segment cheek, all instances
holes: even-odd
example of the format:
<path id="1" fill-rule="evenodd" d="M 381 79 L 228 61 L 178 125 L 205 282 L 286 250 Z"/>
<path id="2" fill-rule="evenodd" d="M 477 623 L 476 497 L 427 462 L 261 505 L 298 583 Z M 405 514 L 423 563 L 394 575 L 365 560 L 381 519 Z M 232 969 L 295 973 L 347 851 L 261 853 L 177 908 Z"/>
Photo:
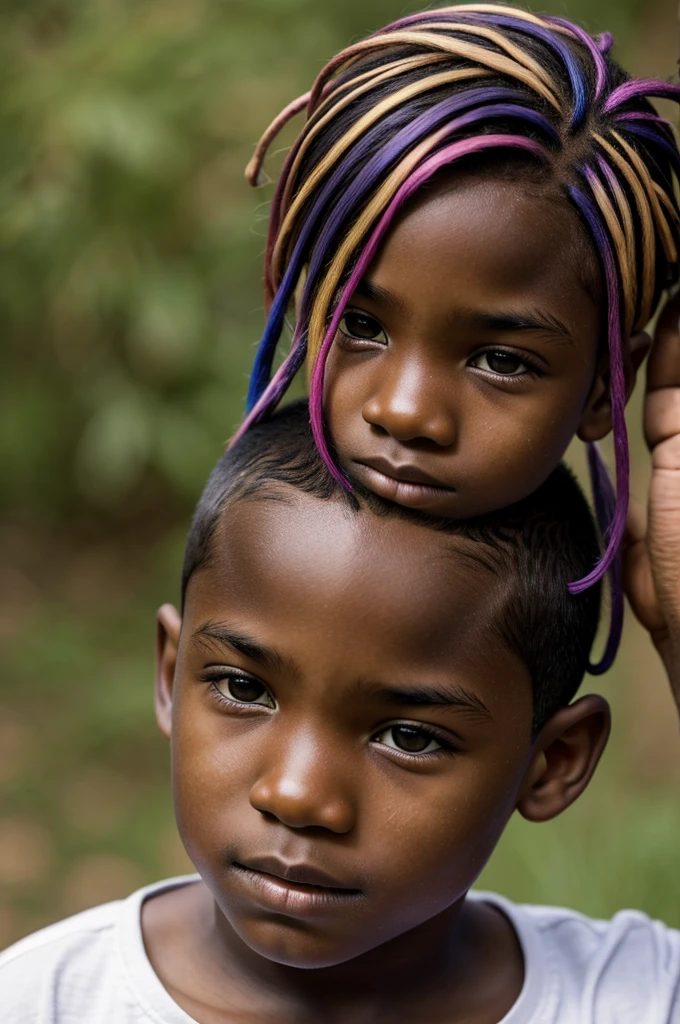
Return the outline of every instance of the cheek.
<path id="1" fill-rule="evenodd" d="M 588 365 L 573 366 L 568 374 L 540 380 L 525 390 L 520 387 L 514 392 L 494 390 L 475 381 L 468 381 L 470 386 L 457 388 L 458 445 L 454 457 L 460 459 L 460 469 L 472 482 L 473 476 L 493 487 L 509 488 L 509 496 L 505 504 L 528 493 L 540 485 L 557 466 L 577 432 L 592 385 L 592 374 Z"/>
<path id="2" fill-rule="evenodd" d="M 366 425 L 363 420 L 362 409 L 373 393 L 373 379 L 375 366 L 380 359 L 363 356 L 349 357 L 334 345 L 328 355 L 324 380 L 324 411 L 331 435 L 336 445 L 340 450 L 360 432 Z"/>
<path id="3" fill-rule="evenodd" d="M 380 831 L 382 856 L 377 849 L 372 861 L 385 863 L 385 902 L 394 907 L 395 924 L 412 927 L 440 912 L 457 900 L 472 886 L 491 854 L 515 806 L 519 777 L 505 761 L 503 771 L 491 772 L 470 762 L 462 765 L 460 771 L 445 785 L 419 786 L 417 797 L 405 800 L 403 792 L 393 804 L 401 806 L 401 814 L 384 815 L 384 824 Z"/>
<path id="4" fill-rule="evenodd" d="M 221 855 L 225 837 L 229 834 L 227 821 L 235 806 L 248 805 L 250 765 L 246 752 L 226 720 L 217 713 L 211 713 L 206 709 L 204 696 L 196 693 L 181 697 L 175 711 L 172 740 L 172 762 L 173 796 L 178 829 L 192 860 L 197 866 L 207 858 Z"/>

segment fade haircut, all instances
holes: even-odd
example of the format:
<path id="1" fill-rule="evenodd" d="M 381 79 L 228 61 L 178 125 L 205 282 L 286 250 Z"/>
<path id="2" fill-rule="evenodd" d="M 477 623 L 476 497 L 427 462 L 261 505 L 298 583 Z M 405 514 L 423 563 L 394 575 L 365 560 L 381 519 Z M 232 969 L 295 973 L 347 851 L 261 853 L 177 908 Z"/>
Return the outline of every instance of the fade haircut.
<path id="1" fill-rule="evenodd" d="M 374 514 L 410 519 L 452 536 L 455 547 L 466 556 L 472 572 L 485 572 L 502 584 L 496 628 L 502 640 L 527 666 L 532 680 L 534 705 L 533 724 L 534 735 L 554 712 L 572 700 L 585 674 L 599 619 L 601 590 L 599 582 L 579 594 L 569 594 L 566 583 L 575 575 L 587 573 L 601 556 L 597 532 L 587 503 L 573 475 L 564 465 L 559 466 L 536 492 L 515 505 L 468 521 L 435 519 L 383 500 L 369 491 L 356 489 L 352 496 L 331 476 L 315 445 L 305 400 L 284 407 L 271 420 L 255 425 L 222 455 L 211 475 L 194 514 L 187 541 L 182 577 L 182 607 L 191 577 L 210 564 L 216 528 L 234 502 L 249 499 L 286 500 L 288 487 L 320 499 L 342 501 L 358 515 L 367 509 Z"/>
<path id="2" fill-rule="evenodd" d="M 583 576 L 567 581 L 575 594 L 611 572 L 612 620 L 604 656 L 590 671 L 604 672 L 612 663 L 620 640 L 623 616 L 620 551 L 627 516 L 629 463 L 624 407 L 623 339 L 645 328 L 664 289 L 677 281 L 680 219 L 676 192 L 680 158 L 672 125 L 656 113 L 649 98 L 680 99 L 680 86 L 668 82 L 632 78 L 611 58 L 612 36 L 607 32 L 596 38 L 568 20 L 498 3 L 473 3 L 427 10 L 396 21 L 338 53 L 320 72 L 310 91 L 287 106 L 264 134 L 246 173 L 251 184 L 258 184 L 266 151 L 288 120 L 305 111 L 307 119 L 283 164 L 272 203 L 265 266 L 265 300 L 270 313 L 253 368 L 244 430 L 272 412 L 306 358 L 309 370 L 311 419 L 317 445 L 332 474 L 349 490 L 352 486 L 338 465 L 325 431 L 322 405 L 326 359 L 347 303 L 405 203 L 444 170 L 456 168 L 541 179 L 575 209 L 598 262 L 605 337 L 610 355 L 612 419 L 616 461 L 616 497 L 594 444 L 588 454 L 598 522 L 606 543 L 601 559 Z M 297 292 L 299 309 L 290 352 L 272 377 L 273 362 L 288 308 Z"/>

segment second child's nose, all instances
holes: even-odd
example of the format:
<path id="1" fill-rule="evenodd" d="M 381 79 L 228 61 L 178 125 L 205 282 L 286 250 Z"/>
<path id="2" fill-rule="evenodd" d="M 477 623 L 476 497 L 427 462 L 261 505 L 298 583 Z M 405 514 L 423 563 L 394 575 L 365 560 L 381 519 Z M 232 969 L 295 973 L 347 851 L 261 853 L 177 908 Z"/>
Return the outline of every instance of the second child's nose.
<path id="1" fill-rule="evenodd" d="M 362 409 L 363 420 L 370 426 L 402 443 L 425 441 L 441 447 L 450 447 L 456 442 L 457 430 L 453 403 L 442 396 L 431 375 L 405 371 L 386 375 L 381 379 L 373 393 L 365 402 Z"/>

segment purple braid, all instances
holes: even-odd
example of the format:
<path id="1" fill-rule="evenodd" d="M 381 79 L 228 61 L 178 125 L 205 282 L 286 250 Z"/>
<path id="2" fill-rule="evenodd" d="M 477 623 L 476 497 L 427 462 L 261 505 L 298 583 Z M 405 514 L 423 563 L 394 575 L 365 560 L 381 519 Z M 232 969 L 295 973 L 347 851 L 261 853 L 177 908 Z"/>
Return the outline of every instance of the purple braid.
<path id="1" fill-rule="evenodd" d="M 594 204 L 582 190 L 575 186 L 569 186 L 569 193 L 587 224 L 594 239 L 602 262 L 607 296 L 608 318 L 608 341 L 610 361 L 610 387 L 617 487 L 616 507 L 608 531 L 607 545 L 601 562 L 583 579 L 569 585 L 570 593 L 578 594 L 600 580 L 612 564 L 620 547 L 625 530 L 629 499 L 629 454 L 625 412 L 626 391 L 623 363 L 620 317 L 620 292 L 616 261 L 607 233 Z M 586 168 L 585 175 L 587 180 L 592 181 L 596 176 L 590 168 Z"/>

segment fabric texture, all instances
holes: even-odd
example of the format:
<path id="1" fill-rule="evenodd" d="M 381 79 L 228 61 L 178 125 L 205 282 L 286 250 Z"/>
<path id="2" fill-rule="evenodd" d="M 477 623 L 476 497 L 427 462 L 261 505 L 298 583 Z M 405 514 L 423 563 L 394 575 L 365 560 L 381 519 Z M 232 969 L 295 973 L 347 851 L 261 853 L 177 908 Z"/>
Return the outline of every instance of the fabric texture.
<path id="1" fill-rule="evenodd" d="M 680 934 L 636 911 L 622 911 L 610 921 L 597 921 L 566 909 L 516 905 L 495 894 L 476 892 L 470 897 L 493 904 L 508 917 L 518 936 L 525 960 L 525 981 L 517 1002 L 499 1024 L 680 1024 Z M 155 973 L 145 952 L 140 922 L 142 904 L 148 897 L 199 880 L 193 875 L 166 880 L 139 890 L 126 899 L 98 906 L 30 935 L 0 954 L 0 1020 L 6 1024 L 196 1024 L 169 996 Z"/>

